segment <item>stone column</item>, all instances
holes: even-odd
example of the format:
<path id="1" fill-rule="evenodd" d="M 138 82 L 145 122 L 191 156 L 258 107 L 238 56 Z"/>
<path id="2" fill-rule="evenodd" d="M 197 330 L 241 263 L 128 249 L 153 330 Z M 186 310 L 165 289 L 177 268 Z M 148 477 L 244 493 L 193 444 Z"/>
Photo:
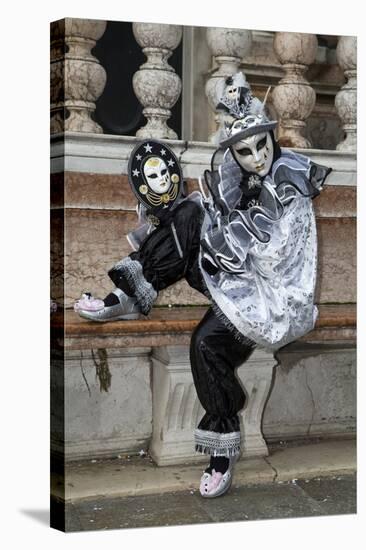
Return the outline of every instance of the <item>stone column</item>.
<path id="1" fill-rule="evenodd" d="M 268 456 L 268 451 L 267 446 L 262 434 L 262 421 L 264 408 L 268 398 L 272 382 L 273 368 L 277 363 L 272 354 L 256 348 L 251 357 L 238 369 L 238 375 L 247 394 L 247 402 L 241 414 L 243 423 L 242 434 L 241 457 Z"/>
<path id="2" fill-rule="evenodd" d="M 347 81 L 346 83 L 337 94 L 335 100 L 335 105 L 339 116 L 342 122 L 342 126 L 345 132 L 345 139 L 337 145 L 337 150 L 343 151 L 356 152 L 357 144 L 357 38 L 350 36 L 341 36 L 338 42 L 336 53 L 338 63 L 343 70 Z"/>
<path id="3" fill-rule="evenodd" d="M 51 57 L 51 133 L 67 131 L 102 133 L 102 128 L 92 120 L 91 115 L 95 109 L 95 102 L 103 91 L 106 81 L 106 72 L 99 62 L 91 53 L 91 49 L 95 46 L 96 42 L 104 34 L 106 27 L 106 21 L 67 18 L 55 24 L 52 28 Z"/>
<path id="4" fill-rule="evenodd" d="M 223 81 L 228 77 L 238 72 L 242 58 L 250 52 L 252 44 L 252 31 L 247 30 L 212 27 L 207 29 L 206 34 L 207 43 L 218 66 L 217 70 L 214 71 L 207 82 L 205 89 L 209 104 L 215 115 L 215 121 L 218 129 L 208 138 L 210 142 L 217 144 L 222 134 L 225 117 L 224 113 L 216 111 L 216 105 L 218 104 L 223 87 Z"/>
<path id="5" fill-rule="evenodd" d="M 278 138 L 280 145 L 287 147 L 310 148 L 312 143 L 301 134 L 306 127 L 306 121 L 315 106 L 316 94 L 304 76 L 309 66 L 315 61 L 317 49 L 317 39 L 315 34 L 290 33 L 286 32 L 276 32 L 274 40 L 274 50 L 285 71 L 285 75 L 279 82 L 272 94 L 274 106 L 279 116 Z"/>
<path id="6" fill-rule="evenodd" d="M 147 120 L 147 124 L 138 130 L 136 136 L 143 138 L 177 139 L 177 134 L 166 124 L 171 115 L 171 109 L 177 101 L 181 92 L 181 79 L 167 61 L 182 39 L 182 27 L 175 25 L 144 23 L 133 23 L 133 32 L 137 42 L 142 48 L 147 60 L 133 76 L 133 87 L 137 97 L 144 108 L 143 113 Z"/>

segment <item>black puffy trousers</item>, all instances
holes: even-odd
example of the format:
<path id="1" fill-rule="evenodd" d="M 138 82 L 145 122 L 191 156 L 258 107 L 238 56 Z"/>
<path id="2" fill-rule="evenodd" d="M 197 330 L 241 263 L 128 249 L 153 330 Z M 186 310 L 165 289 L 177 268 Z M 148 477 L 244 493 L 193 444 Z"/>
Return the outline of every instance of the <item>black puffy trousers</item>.
<path id="1" fill-rule="evenodd" d="M 199 400 L 206 412 L 198 426 L 198 430 L 227 434 L 240 431 L 240 426 L 238 413 L 244 406 L 246 397 L 235 371 L 250 355 L 254 349 L 255 343 L 244 344 L 218 319 L 211 306 L 192 334 L 190 349 L 190 357 L 193 379 Z M 137 251 L 130 254 L 131 259 L 139 261 L 142 265 L 145 278 L 152 284 L 157 292 L 185 277 L 191 287 L 207 295 L 207 290 L 200 269 L 198 259 L 200 247 L 200 237 L 203 214 L 202 208 L 195 202 L 187 200 L 176 207 L 171 218 L 153 231 L 145 240 Z M 177 247 L 171 224 L 173 221 L 179 243 Z M 198 445 L 196 440 L 196 449 L 202 452 L 210 452 Z"/>

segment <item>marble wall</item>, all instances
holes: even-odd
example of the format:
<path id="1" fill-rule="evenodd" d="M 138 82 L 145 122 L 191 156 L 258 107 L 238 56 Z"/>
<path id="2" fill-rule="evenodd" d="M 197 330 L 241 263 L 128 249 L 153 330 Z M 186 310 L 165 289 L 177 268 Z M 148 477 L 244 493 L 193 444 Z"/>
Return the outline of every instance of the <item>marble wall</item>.
<path id="1" fill-rule="evenodd" d="M 73 173 L 66 172 L 65 177 L 65 203 L 67 207 L 65 211 L 65 305 L 70 308 L 83 291 L 88 291 L 102 297 L 109 292 L 111 285 L 107 272 L 115 262 L 132 251 L 125 237 L 137 224 L 137 218 L 134 211 L 135 201 L 125 176 Z M 317 219 L 319 257 L 316 301 L 320 303 L 334 302 L 339 303 L 356 302 L 356 190 L 355 186 L 328 186 L 314 202 Z M 160 293 L 158 304 L 185 304 L 197 305 L 207 303 L 206 299 L 182 281 Z M 60 299 L 62 294 L 62 262 L 59 266 L 59 285 L 55 287 L 54 299 Z M 191 189 L 197 186 L 196 182 L 191 179 Z M 62 186 L 58 177 L 58 185 Z"/>

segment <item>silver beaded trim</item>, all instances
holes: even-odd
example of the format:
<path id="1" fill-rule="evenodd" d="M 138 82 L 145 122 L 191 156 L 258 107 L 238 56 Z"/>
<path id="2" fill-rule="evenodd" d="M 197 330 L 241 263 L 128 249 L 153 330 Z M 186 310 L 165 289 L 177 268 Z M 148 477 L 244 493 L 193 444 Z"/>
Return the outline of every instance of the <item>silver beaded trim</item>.
<path id="1" fill-rule="evenodd" d="M 213 456 L 224 456 L 228 457 L 240 454 L 240 440 L 241 436 L 240 431 L 227 433 L 220 433 L 197 428 L 194 432 L 195 444 L 195 450 L 203 454 L 209 454 Z"/>
<path id="2" fill-rule="evenodd" d="M 147 315 L 152 307 L 153 304 L 157 297 L 157 293 L 151 284 L 145 278 L 142 270 L 142 266 L 139 262 L 128 257 L 126 257 L 115 265 L 113 268 L 122 272 L 136 298 L 143 314 Z"/>

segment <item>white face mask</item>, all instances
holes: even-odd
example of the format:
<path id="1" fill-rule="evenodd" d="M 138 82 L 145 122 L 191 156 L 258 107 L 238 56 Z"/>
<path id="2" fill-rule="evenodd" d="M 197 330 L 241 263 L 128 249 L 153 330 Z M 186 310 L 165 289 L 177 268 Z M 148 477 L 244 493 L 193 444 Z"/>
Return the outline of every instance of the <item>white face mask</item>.
<path id="1" fill-rule="evenodd" d="M 227 99 L 231 102 L 234 102 L 239 100 L 239 94 L 240 90 L 239 87 L 235 86 L 229 86 L 226 91 L 226 95 Z"/>
<path id="2" fill-rule="evenodd" d="M 158 157 L 150 157 L 146 162 L 143 168 L 144 173 L 149 187 L 155 192 L 159 194 L 162 194 L 167 192 L 171 184 L 169 172 L 166 164 L 163 160 Z"/>
<path id="3" fill-rule="evenodd" d="M 242 168 L 248 172 L 257 174 L 262 177 L 268 174 L 269 171 L 272 164 L 274 153 L 273 143 L 269 131 L 251 136 L 236 143 L 232 146 L 233 152 L 235 158 Z"/>

